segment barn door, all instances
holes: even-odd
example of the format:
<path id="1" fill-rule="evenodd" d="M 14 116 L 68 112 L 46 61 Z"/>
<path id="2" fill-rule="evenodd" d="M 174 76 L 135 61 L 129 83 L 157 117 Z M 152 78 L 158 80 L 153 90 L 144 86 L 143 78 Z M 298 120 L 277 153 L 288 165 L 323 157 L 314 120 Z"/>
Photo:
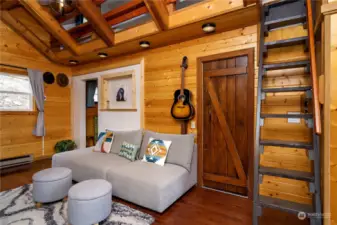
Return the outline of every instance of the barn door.
<path id="1" fill-rule="evenodd" d="M 253 50 L 242 50 L 240 51 L 202 58 L 199 61 L 199 81 L 201 96 L 198 100 L 198 106 L 203 115 L 199 115 L 198 122 L 198 128 L 201 127 L 202 138 L 199 141 L 199 154 L 201 154 L 199 165 L 199 180 L 203 186 L 224 191 L 242 195 L 248 195 L 251 190 L 249 178 L 253 171 L 250 168 L 250 159 L 253 159 L 254 121 L 254 87 Z"/>

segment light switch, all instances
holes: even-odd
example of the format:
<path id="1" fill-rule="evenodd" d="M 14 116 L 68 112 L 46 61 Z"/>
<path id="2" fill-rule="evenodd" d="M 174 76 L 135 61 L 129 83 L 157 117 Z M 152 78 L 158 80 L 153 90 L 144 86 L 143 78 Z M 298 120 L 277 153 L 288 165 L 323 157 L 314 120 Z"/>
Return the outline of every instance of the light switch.
<path id="1" fill-rule="evenodd" d="M 196 127 L 195 121 L 193 121 L 195 120 L 191 121 L 191 129 L 195 129 Z"/>

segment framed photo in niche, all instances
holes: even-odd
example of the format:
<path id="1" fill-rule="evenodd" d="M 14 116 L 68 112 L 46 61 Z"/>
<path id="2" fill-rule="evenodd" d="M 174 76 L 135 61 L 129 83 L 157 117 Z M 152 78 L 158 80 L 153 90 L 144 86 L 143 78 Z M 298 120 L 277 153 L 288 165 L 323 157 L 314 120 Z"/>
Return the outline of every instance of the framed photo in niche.
<path id="1" fill-rule="evenodd" d="M 135 73 L 132 69 L 131 71 L 127 71 L 123 72 L 106 75 L 101 77 L 101 85 L 100 106 L 100 111 L 137 111 L 136 104 L 136 80 Z"/>

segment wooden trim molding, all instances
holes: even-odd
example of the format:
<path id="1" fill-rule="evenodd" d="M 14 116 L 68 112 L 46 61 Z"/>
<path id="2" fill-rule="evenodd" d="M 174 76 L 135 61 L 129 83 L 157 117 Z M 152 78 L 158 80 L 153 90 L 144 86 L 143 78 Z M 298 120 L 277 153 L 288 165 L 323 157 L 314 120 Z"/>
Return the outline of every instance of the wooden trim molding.
<path id="1" fill-rule="evenodd" d="M 38 110 L 37 112 L 34 108 L 34 111 L 0 111 L 0 115 L 2 116 L 9 115 L 38 115 Z"/>
<path id="2" fill-rule="evenodd" d="M 123 111 L 136 112 L 137 110 L 137 108 L 117 108 L 115 109 L 100 109 L 100 111 Z"/>
<path id="3" fill-rule="evenodd" d="M 136 77 L 134 69 L 129 71 L 125 71 L 111 74 L 100 77 L 101 81 L 101 88 L 100 93 L 101 91 L 100 98 L 100 111 L 134 111 L 135 108 L 137 111 L 136 104 L 137 100 L 136 99 Z M 108 89 L 109 81 L 113 80 L 124 79 L 126 78 L 131 78 L 132 82 L 132 91 L 131 101 L 132 106 L 129 108 L 111 108 L 106 104 L 109 100 L 108 95 L 109 90 Z"/>

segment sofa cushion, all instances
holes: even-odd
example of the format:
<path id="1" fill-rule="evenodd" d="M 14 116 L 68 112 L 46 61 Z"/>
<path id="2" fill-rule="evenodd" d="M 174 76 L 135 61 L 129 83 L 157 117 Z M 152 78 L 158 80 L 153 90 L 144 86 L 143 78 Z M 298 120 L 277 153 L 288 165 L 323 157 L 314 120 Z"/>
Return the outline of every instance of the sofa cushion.
<path id="1" fill-rule="evenodd" d="M 113 153 L 118 154 L 121 148 L 122 143 L 125 141 L 131 144 L 132 144 L 140 146 L 142 142 L 142 130 L 134 130 L 130 131 L 113 131 L 114 135 L 114 139 L 111 148 L 111 153 Z"/>
<path id="2" fill-rule="evenodd" d="M 146 130 L 144 135 L 143 140 L 141 147 L 140 154 L 140 158 L 143 158 L 145 152 L 147 148 L 147 142 L 148 144 L 150 138 L 160 139 L 170 141 L 172 141 L 166 160 L 167 163 L 171 163 L 174 164 L 179 165 L 185 168 L 189 171 L 191 170 L 191 164 L 193 151 L 194 141 L 194 134 L 181 135 L 173 134 L 167 134 L 157 133 L 150 131 Z"/>
<path id="3" fill-rule="evenodd" d="M 159 166 L 155 164 L 143 162 L 139 160 L 115 169 L 110 169 L 107 174 L 107 179 L 112 185 L 112 192 L 115 196 L 159 212 L 162 212 L 175 201 L 191 187 L 188 177 L 189 173 L 185 168 L 172 164 L 166 164 L 163 166 Z"/>
<path id="4" fill-rule="evenodd" d="M 72 171 L 73 180 L 80 182 L 81 181 L 91 179 L 105 179 L 107 171 L 111 169 L 117 168 L 123 165 L 130 163 L 130 161 L 124 158 L 114 154 L 109 154 L 97 152 L 93 152 L 91 148 L 87 148 L 61 153 L 55 154 L 53 157 L 52 167 L 65 167 L 71 169 Z"/>

